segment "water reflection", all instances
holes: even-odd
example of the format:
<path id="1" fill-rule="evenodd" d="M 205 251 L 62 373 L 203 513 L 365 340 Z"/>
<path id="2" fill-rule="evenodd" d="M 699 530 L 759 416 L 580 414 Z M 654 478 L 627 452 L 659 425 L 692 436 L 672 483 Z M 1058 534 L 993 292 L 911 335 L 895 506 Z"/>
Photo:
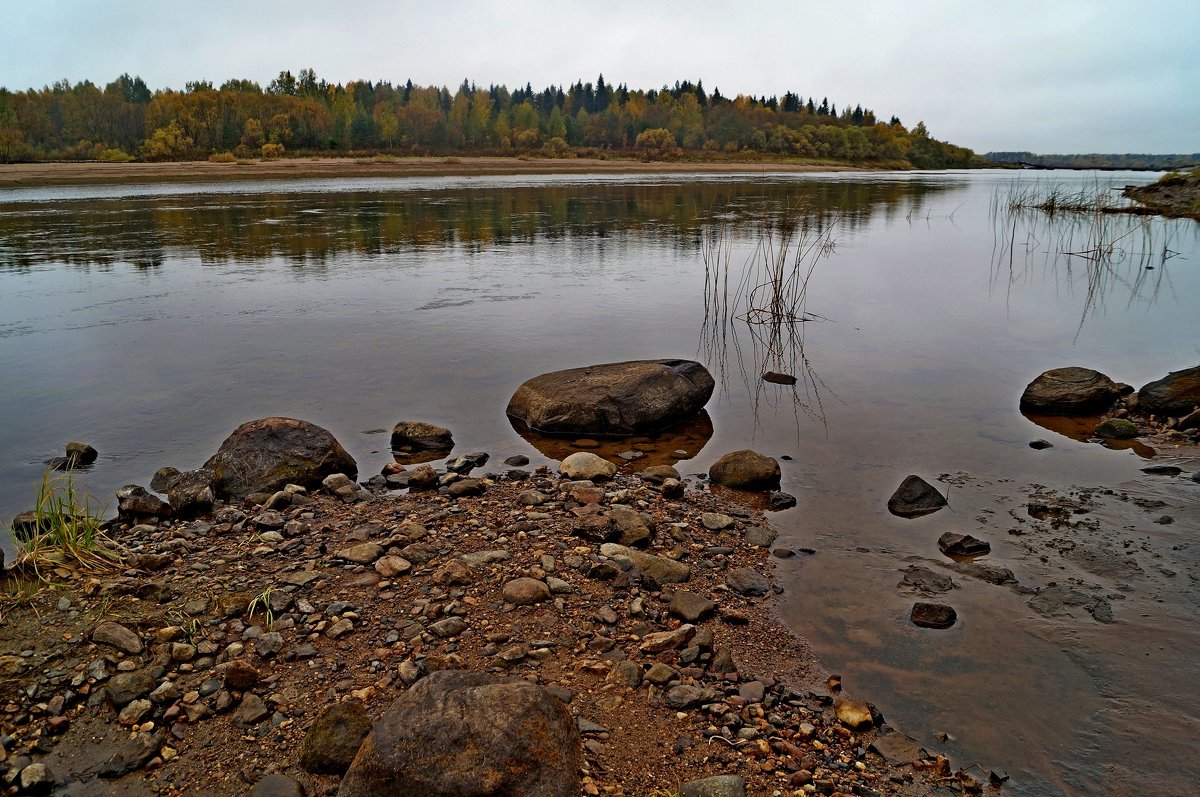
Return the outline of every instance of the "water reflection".
<path id="1" fill-rule="evenodd" d="M 1053 278 L 1065 291 L 1073 292 L 1082 288 L 1083 298 L 1075 335 L 1076 342 L 1090 318 L 1105 311 L 1108 298 L 1123 295 L 1125 310 L 1137 305 L 1152 307 L 1164 291 L 1174 293 L 1167 263 L 1180 256 L 1183 244 L 1179 239 L 1186 227 L 1174 221 L 1154 217 L 1103 212 L 1105 191 L 1116 187 L 1098 186 L 1094 189 L 1097 211 L 1048 211 L 1032 204 L 1033 199 L 1054 188 L 1021 187 L 1015 184 L 993 191 L 990 214 L 993 222 L 993 257 L 991 282 L 994 289 L 1003 282 L 1007 291 L 1040 273 Z"/>
<path id="2" fill-rule="evenodd" d="M 624 461 L 630 462 L 636 471 L 652 465 L 674 465 L 681 461 L 695 458 L 713 437 L 714 427 L 707 410 L 701 410 L 698 414 L 657 434 L 610 439 L 598 439 L 552 436 L 533 431 L 522 422 L 510 416 L 506 416 L 516 432 L 546 458 L 560 461 L 576 451 L 587 450 L 618 464 Z"/>
<path id="3" fill-rule="evenodd" d="M 832 395 L 805 353 L 805 324 L 827 320 L 807 310 L 808 284 L 819 263 L 834 252 L 837 235 L 844 221 L 840 214 L 786 205 L 761 217 L 752 225 L 753 249 L 743 263 L 736 262 L 734 241 L 737 236 L 724 215 L 704 229 L 702 256 L 705 270 L 703 323 L 700 338 L 700 351 L 715 368 L 722 391 L 728 392 L 733 378 L 739 379 L 749 398 L 757 428 L 761 409 L 765 406 L 777 411 L 786 405 L 794 417 L 798 438 L 801 415 L 825 424 L 825 395 Z"/>
<path id="4" fill-rule="evenodd" d="M 946 182 L 888 181 L 865 183 L 831 181 L 685 181 L 667 183 L 615 182 L 581 185 L 559 184 L 508 187 L 482 184 L 479 188 L 405 191 L 400 181 L 395 189 L 338 193 L 275 193 L 181 197 L 164 196 L 52 203 L 0 204 L 0 270 L 25 270 L 48 262 L 101 267 L 127 263 L 153 271 L 172 253 L 198 256 L 202 262 L 251 261 L 282 258 L 298 267 L 312 267 L 351 253 L 382 257 L 402 252 L 458 245 L 469 254 L 539 240 L 578 238 L 601 241 L 628 231 L 693 252 L 701 247 L 705 210 L 724 208 L 735 228 L 761 217 L 761 209 L 793 205 L 799 196 L 811 212 L 838 213 L 849 230 L 866 224 L 880 211 L 889 218 L 921 208 L 927 196 L 954 188 Z"/>
<path id="5" fill-rule="evenodd" d="M 1040 427 L 1078 442 L 1087 442 L 1098 439 L 1101 445 L 1112 450 L 1131 450 L 1141 458 L 1150 459 L 1156 456 L 1157 451 L 1141 440 L 1099 439 L 1095 435 L 1095 429 L 1103 419 L 1102 415 L 1082 417 L 1032 414 L 1022 412 L 1024 417 Z"/>

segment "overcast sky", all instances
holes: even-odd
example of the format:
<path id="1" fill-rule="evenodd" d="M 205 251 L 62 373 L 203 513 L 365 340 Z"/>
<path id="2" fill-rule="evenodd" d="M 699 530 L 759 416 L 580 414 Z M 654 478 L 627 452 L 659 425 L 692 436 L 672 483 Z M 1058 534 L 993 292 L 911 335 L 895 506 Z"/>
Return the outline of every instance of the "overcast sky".
<path id="1" fill-rule="evenodd" d="M 855 0 L 768 2 L 691 0 L 687 2 L 535 0 L 494 2 L 335 0 L 165 2 L 161 0 L 0 0 L 0 85 L 13 89 L 39 88 L 61 78 L 105 84 L 123 72 L 139 75 L 153 88 L 181 88 L 188 80 L 242 77 L 265 84 L 281 70 L 310 67 L 330 82 L 365 79 L 457 86 L 463 80 L 540 88 L 596 78 L 647 90 L 691 78 L 725 94 L 828 96 L 838 107 L 860 103 L 884 118 L 897 114 L 908 127 L 923 119 L 935 137 L 983 151 L 1192 153 L 1200 151 L 1200 0 L 900 0 L 886 3 Z"/>

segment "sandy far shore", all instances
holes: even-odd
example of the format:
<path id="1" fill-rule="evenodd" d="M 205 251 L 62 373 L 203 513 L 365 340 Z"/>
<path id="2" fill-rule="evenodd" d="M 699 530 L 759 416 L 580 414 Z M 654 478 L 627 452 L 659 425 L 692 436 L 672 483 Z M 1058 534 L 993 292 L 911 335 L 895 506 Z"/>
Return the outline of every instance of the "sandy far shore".
<path id="1" fill-rule="evenodd" d="M 589 158 L 561 159 L 490 157 L 408 157 L 404 158 L 301 158 L 243 163 L 213 163 L 206 161 L 151 163 L 56 162 L 48 163 L 0 164 L 0 189 L 62 185 L 109 184 L 351 177 L 396 177 L 419 176 L 625 173 L 644 174 L 667 173 L 820 172 L 865 170 L 854 166 L 787 162 L 651 162 Z"/>

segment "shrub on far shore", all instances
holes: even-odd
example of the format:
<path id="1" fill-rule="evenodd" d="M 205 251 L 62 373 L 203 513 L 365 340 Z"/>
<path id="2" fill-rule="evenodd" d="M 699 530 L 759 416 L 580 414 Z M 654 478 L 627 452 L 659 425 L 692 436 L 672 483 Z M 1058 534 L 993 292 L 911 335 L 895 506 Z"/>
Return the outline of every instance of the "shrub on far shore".
<path id="1" fill-rule="evenodd" d="M 262 145 L 261 150 L 261 154 L 264 159 L 277 159 L 283 157 L 285 150 L 284 144 L 273 142 L 269 142 Z"/>
<path id="2" fill-rule="evenodd" d="M 236 163 L 238 158 L 231 152 L 212 153 L 208 158 L 208 161 L 214 163 Z"/>

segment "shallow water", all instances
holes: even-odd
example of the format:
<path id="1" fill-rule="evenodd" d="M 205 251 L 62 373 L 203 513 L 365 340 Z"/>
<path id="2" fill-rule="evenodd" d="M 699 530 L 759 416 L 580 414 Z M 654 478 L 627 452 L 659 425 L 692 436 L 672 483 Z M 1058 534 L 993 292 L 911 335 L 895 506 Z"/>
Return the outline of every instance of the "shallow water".
<path id="1" fill-rule="evenodd" d="M 364 479 L 391 458 L 382 429 L 408 417 L 452 427 L 460 450 L 557 458 L 561 443 L 523 438 L 503 415 L 509 395 L 524 379 L 546 370 L 643 357 L 694 357 L 707 363 L 719 382 L 707 419 L 657 443 L 656 457 L 682 448 L 681 471 L 698 474 L 723 452 L 750 446 L 785 459 L 783 488 L 799 497 L 799 508 L 775 515 L 783 545 L 818 551 L 781 562 L 785 615 L 854 692 L 871 696 L 891 721 L 925 740 L 946 731 L 956 763 L 1007 769 L 1014 794 L 1088 793 L 1150 781 L 1167 793 L 1200 777 L 1186 741 L 1195 737 L 1200 649 L 1191 536 L 1198 528 L 1195 484 L 1140 476 L 1149 448 L 1104 449 L 1038 425 L 1016 411 L 1023 385 L 1045 368 L 1084 364 L 1135 386 L 1199 361 L 1200 239 L 1194 222 L 1011 215 L 1001 206 L 1013 183 L 1088 187 L 1150 181 L 1147 174 L 977 173 L 401 179 L 0 190 L 0 519 L 26 509 L 45 462 L 70 438 L 95 444 L 102 458 L 82 479 L 106 501 L 122 483 L 146 483 L 157 466 L 198 467 L 239 422 L 269 414 L 302 417 L 329 428 L 358 460 Z M 936 538 L 949 529 L 991 539 L 991 557 L 1031 587 L 1082 576 L 1113 599 L 1116 624 L 1038 616 L 1019 594 L 965 577 L 948 597 L 961 619 L 949 632 L 915 629 L 905 618 L 913 600 L 895 589 L 909 557 L 938 561 Z M 1142 572 L 1124 580 L 1083 572 L 1062 554 L 1083 536 L 1018 534 L 1029 484 L 1122 488 L 1140 495 L 1164 492 L 1175 524 L 1110 495 L 1097 502 L 1095 541 L 1119 548 L 1129 539 Z M 801 257 L 808 321 L 757 324 L 770 296 L 758 289 L 765 242 L 780 248 L 780 229 L 794 229 L 793 245 L 834 244 Z M 950 509 L 910 522 L 886 514 L 886 497 L 909 472 L 953 475 Z M 766 368 L 800 376 L 795 391 L 756 378 Z M 1103 259 L 1078 256 L 1099 243 L 1113 245 Z M 1045 452 L 1027 448 L 1039 436 L 1055 444 Z"/>

